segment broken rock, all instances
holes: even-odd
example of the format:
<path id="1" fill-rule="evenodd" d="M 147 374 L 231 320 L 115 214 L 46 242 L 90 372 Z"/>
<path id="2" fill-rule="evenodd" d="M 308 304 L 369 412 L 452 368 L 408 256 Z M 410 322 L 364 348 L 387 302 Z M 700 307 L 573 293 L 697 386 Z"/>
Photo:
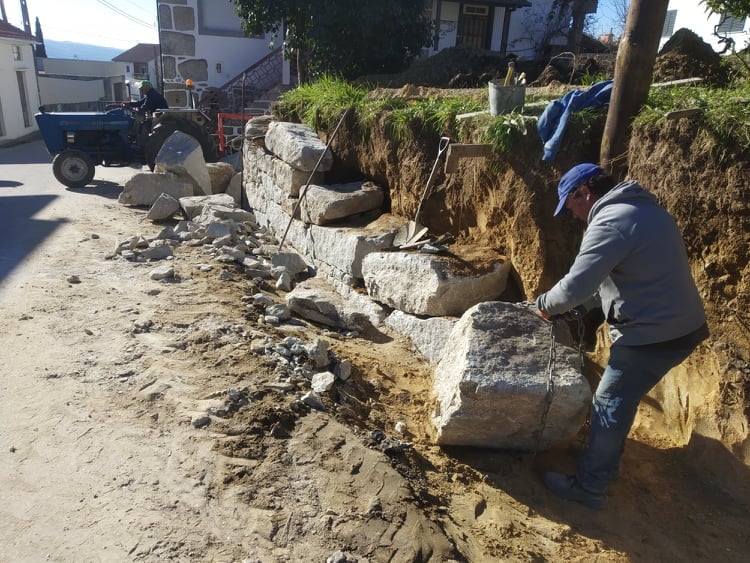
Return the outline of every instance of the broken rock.
<path id="1" fill-rule="evenodd" d="M 178 199 L 171 195 L 165 193 L 161 193 L 151 207 L 147 215 L 147 218 L 152 221 L 160 221 L 169 219 L 180 210 L 180 204 Z"/>
<path id="2" fill-rule="evenodd" d="M 442 356 L 435 370 L 433 387 L 437 400 L 432 418 L 438 444 L 520 450 L 542 449 L 573 438 L 584 424 L 592 396 L 589 384 L 580 371 L 579 357 L 576 351 L 558 344 L 553 369 L 554 392 L 544 428 L 542 424 L 547 398 L 548 365 L 550 356 L 549 324 L 524 305 L 494 301 L 481 303 L 468 310 L 457 323 L 450 335 L 451 351 Z M 555 330 L 568 330 L 560 324 Z"/>
<path id="3" fill-rule="evenodd" d="M 125 205 L 144 206 L 151 206 L 162 193 L 168 194 L 178 199 L 191 196 L 195 193 L 191 184 L 178 178 L 174 174 L 160 173 L 138 173 L 128 180 L 118 198 L 118 202 Z"/>
<path id="4" fill-rule="evenodd" d="M 318 172 L 324 172 L 330 170 L 333 163 L 333 155 L 323 142 L 319 138 L 313 129 L 303 124 L 284 122 L 271 122 L 268 127 L 265 138 L 265 145 L 268 150 L 290 165 L 299 170 L 309 172 L 314 170 L 319 159 Z"/>
<path id="5" fill-rule="evenodd" d="M 211 195 L 211 182 L 201 146 L 199 142 L 190 135 L 176 130 L 164 143 L 158 153 L 155 160 L 155 172 L 170 172 L 185 182 L 192 184 L 197 194 L 202 195 Z"/>
<path id="6" fill-rule="evenodd" d="M 478 273 L 459 273 L 449 257 L 407 252 L 374 252 L 366 256 L 362 263 L 362 271 L 368 294 L 374 299 L 389 306 L 414 315 L 441 316 L 460 316 L 470 307 L 480 302 L 498 298 L 505 289 L 511 265 L 508 260 L 498 261 L 490 271 Z"/>
<path id="7" fill-rule="evenodd" d="M 352 183 L 321 186 L 313 184 L 309 185 L 305 197 L 299 204 L 295 218 L 300 219 L 306 223 L 321 225 L 370 211 L 380 209 L 384 200 L 383 190 L 371 182 L 354 182 Z M 286 203 L 290 216 L 294 209 L 294 203 L 290 200 Z"/>

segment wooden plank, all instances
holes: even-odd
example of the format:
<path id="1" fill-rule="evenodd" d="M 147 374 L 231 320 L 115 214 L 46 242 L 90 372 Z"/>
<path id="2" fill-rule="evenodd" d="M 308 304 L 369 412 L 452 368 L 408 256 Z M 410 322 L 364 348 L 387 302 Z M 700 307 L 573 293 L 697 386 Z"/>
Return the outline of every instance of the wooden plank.
<path id="1" fill-rule="evenodd" d="M 680 79 L 666 82 L 652 83 L 650 87 L 664 87 L 669 86 L 688 85 L 698 83 L 703 81 L 703 78 L 696 77 L 692 78 Z"/>
<path id="2" fill-rule="evenodd" d="M 492 145 L 486 144 L 461 144 L 451 143 L 448 148 L 445 165 L 445 174 L 456 172 L 458 168 L 459 161 L 464 158 L 485 158 L 491 155 L 493 151 Z"/>

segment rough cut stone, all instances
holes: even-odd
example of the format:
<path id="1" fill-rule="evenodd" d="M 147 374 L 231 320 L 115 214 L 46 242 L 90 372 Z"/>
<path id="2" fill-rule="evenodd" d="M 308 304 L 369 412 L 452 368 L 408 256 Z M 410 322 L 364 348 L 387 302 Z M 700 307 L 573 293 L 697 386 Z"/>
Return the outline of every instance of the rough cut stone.
<path id="1" fill-rule="evenodd" d="M 180 211 L 180 204 L 178 199 L 166 193 L 161 193 L 151 207 L 147 215 L 148 220 L 159 221 L 169 219 L 175 214 Z"/>
<path id="2" fill-rule="evenodd" d="M 271 262 L 274 267 L 284 267 L 291 277 L 295 277 L 308 271 L 308 266 L 303 257 L 296 252 L 284 251 L 278 251 L 271 255 Z"/>
<path id="3" fill-rule="evenodd" d="M 297 208 L 295 218 L 300 219 L 307 223 L 321 225 L 345 218 L 381 208 L 384 200 L 383 190 L 371 182 L 356 182 L 352 183 L 322 186 L 313 184 L 309 185 Z M 296 200 L 291 200 L 287 203 L 289 207 L 288 212 L 292 214 Z"/>
<path id="4" fill-rule="evenodd" d="M 293 219 L 273 200 L 273 195 L 250 187 L 245 183 L 247 203 L 253 210 L 259 224 L 277 233 L 283 233 L 288 229 L 285 242 L 305 256 L 315 268 L 319 269 L 333 277 L 362 279 L 362 261 L 367 254 L 390 248 L 395 234 L 405 223 L 404 219 L 385 213 L 373 221 L 360 220 L 361 226 L 337 227 L 306 225 L 301 220 Z"/>
<path id="5" fill-rule="evenodd" d="M 242 198 L 242 186 L 243 172 L 236 172 L 233 176 L 228 185 L 225 192 L 226 194 L 231 196 L 238 207 L 241 207 L 242 203 L 241 196 Z"/>
<path id="6" fill-rule="evenodd" d="M 259 137 L 265 137 L 268 127 L 274 120 L 273 116 L 267 115 L 257 116 L 250 118 L 245 127 L 245 139 L 252 140 Z"/>
<path id="7" fill-rule="evenodd" d="M 358 309 L 354 307 L 331 286 L 321 279 L 316 277 L 299 283 L 293 290 L 286 295 L 286 300 L 289 307 L 295 314 L 310 321 L 327 326 L 352 330 L 363 331 L 372 327 L 369 317 Z"/>
<path id="8" fill-rule="evenodd" d="M 449 257 L 412 252 L 375 252 L 367 255 L 362 262 L 362 273 L 369 295 L 380 302 L 397 309 L 416 315 L 441 316 L 459 316 L 476 303 L 498 298 L 505 289 L 511 265 L 507 260 L 496 263 L 491 271 L 477 274 L 455 274 Z"/>
<path id="9" fill-rule="evenodd" d="M 187 218 L 191 220 L 200 215 L 206 205 L 223 205 L 229 207 L 234 207 L 234 200 L 226 194 L 215 194 L 207 196 L 201 196 L 183 197 L 179 199 L 182 208 Z"/>
<path id="10" fill-rule="evenodd" d="M 592 395 L 588 381 L 581 375 L 578 354 L 571 348 L 557 345 L 553 374 L 554 392 L 546 423 L 540 440 L 541 421 L 545 409 L 550 351 L 549 324 L 537 316 L 533 310 L 523 305 L 493 301 L 480 303 L 468 310 L 457 323 L 450 335 L 451 349 L 445 352 L 435 369 L 434 380 L 436 407 L 432 417 L 438 444 L 525 450 L 548 447 L 573 438 L 584 423 Z"/>
<path id="11" fill-rule="evenodd" d="M 319 138 L 314 130 L 303 124 L 284 122 L 271 122 L 268 127 L 265 138 L 265 145 L 268 150 L 290 165 L 299 170 L 310 172 L 314 169 L 322 154 L 324 155 L 318 167 L 318 172 L 324 172 L 331 169 L 333 162 L 333 155 L 323 142 Z"/>
<path id="12" fill-rule="evenodd" d="M 457 321 L 455 318 L 439 317 L 420 318 L 395 309 L 385 320 L 385 325 L 410 339 L 422 356 L 431 363 L 437 363 L 443 353 L 448 347 L 450 334 Z"/>
<path id="13" fill-rule="evenodd" d="M 193 185 L 178 178 L 174 174 L 162 173 L 138 173 L 128 180 L 118 198 L 118 202 L 125 205 L 144 206 L 151 206 L 162 193 L 168 194 L 178 199 L 191 196 L 194 194 Z"/>
<path id="14" fill-rule="evenodd" d="M 206 165 L 210 180 L 211 194 L 225 193 L 230 182 L 235 173 L 234 169 L 231 164 L 224 162 L 218 162 L 216 163 L 207 163 Z"/>
<path id="15" fill-rule="evenodd" d="M 298 197 L 301 188 L 309 182 L 319 184 L 324 182 L 325 176 L 323 172 L 319 171 L 311 175 L 310 171 L 299 170 L 263 148 L 258 146 L 251 146 L 245 156 L 245 168 L 250 174 L 251 182 L 258 172 L 263 174 L 257 176 L 258 181 L 265 178 L 288 196 Z"/>
<path id="16" fill-rule="evenodd" d="M 200 144 L 196 139 L 189 135 L 180 131 L 176 131 L 164 142 L 155 159 L 155 172 L 171 172 L 184 181 L 192 183 L 197 195 L 211 195 L 211 181 Z"/>

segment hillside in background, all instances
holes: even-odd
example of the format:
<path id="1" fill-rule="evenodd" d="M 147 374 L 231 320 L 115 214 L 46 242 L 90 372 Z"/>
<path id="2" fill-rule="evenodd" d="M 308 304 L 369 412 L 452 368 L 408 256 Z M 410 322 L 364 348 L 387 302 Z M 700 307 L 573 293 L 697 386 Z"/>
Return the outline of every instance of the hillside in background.
<path id="1" fill-rule="evenodd" d="M 64 41 L 58 41 L 46 39 L 44 41 L 48 58 L 77 59 L 99 61 L 109 61 L 128 49 L 117 48 Z"/>

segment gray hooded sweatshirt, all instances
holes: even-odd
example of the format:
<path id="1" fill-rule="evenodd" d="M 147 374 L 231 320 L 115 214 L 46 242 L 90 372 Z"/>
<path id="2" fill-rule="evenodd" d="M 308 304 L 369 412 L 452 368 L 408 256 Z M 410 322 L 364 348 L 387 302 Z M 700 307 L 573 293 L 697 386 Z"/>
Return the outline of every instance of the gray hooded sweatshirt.
<path id="1" fill-rule="evenodd" d="M 683 337 L 702 327 L 706 321 L 702 301 L 692 278 L 687 255 L 679 228 L 674 220 L 653 195 L 633 180 L 619 184 L 595 202 L 588 216 L 588 225 L 578 254 L 569 272 L 549 291 L 537 299 L 538 309 L 552 315 L 561 314 L 581 304 L 591 305 L 599 301 L 609 326 L 613 344 L 630 346 L 660 343 Z"/>

